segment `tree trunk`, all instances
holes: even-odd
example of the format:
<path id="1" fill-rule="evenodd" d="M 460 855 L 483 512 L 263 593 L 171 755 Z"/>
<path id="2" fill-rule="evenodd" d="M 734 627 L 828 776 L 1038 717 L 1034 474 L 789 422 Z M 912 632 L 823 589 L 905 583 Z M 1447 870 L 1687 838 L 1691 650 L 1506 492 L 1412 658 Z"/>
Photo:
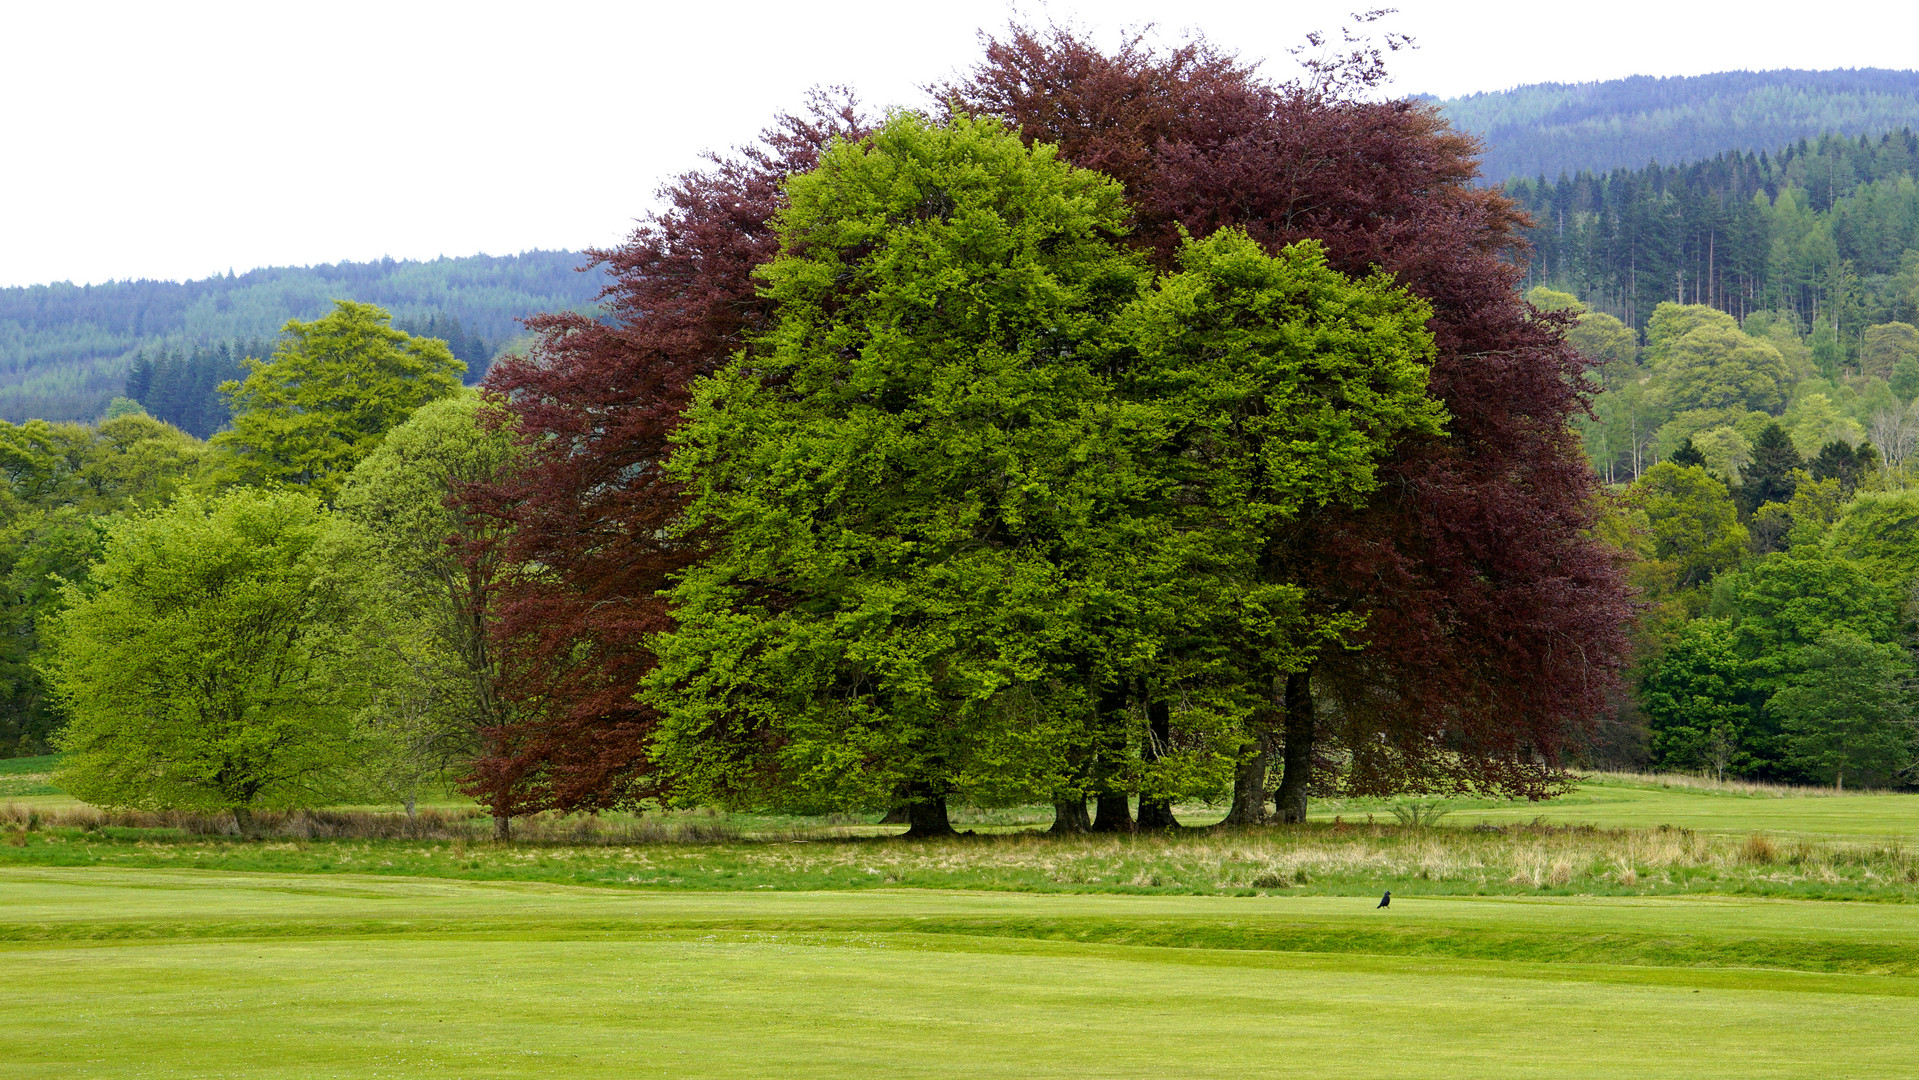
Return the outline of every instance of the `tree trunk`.
<path id="1" fill-rule="evenodd" d="M 1149 730 L 1147 742 L 1142 751 L 1142 756 L 1149 762 L 1157 760 L 1170 744 L 1170 708 L 1165 702 L 1152 702 L 1148 704 Z M 1163 831 L 1177 828 L 1178 824 L 1172 812 L 1170 800 L 1141 796 L 1136 826 L 1139 831 Z"/>
<path id="2" fill-rule="evenodd" d="M 915 797 L 906 804 L 909 826 L 903 836 L 907 838 L 922 838 L 952 836 L 956 833 L 949 821 L 945 794 L 932 792 L 925 785 L 915 785 Z"/>
<path id="3" fill-rule="evenodd" d="M 1128 797 L 1124 792 L 1103 792 L 1096 798 L 1096 812 L 1090 831 L 1097 833 L 1130 832 L 1134 829 Z"/>
<path id="4" fill-rule="evenodd" d="M 1139 806 L 1136 827 L 1137 831 L 1164 831 L 1177 829 L 1179 825 L 1172 811 L 1170 800 L 1150 799 L 1141 798 Z"/>
<path id="5" fill-rule="evenodd" d="M 416 818 L 416 796 L 410 793 L 406 797 L 404 801 L 404 806 L 407 817 L 410 821 Z"/>
<path id="6" fill-rule="evenodd" d="M 1221 825 L 1239 826 L 1264 824 L 1268 817 L 1265 791 L 1268 768 L 1268 752 L 1264 738 L 1257 737 L 1242 746 L 1242 757 L 1235 770 L 1233 803 Z"/>
<path id="7" fill-rule="evenodd" d="M 1082 796 L 1068 799 L 1056 799 L 1054 803 L 1056 816 L 1054 822 L 1048 832 L 1054 834 L 1066 834 L 1085 833 L 1091 831 L 1092 823 L 1087 810 L 1086 801 Z"/>
<path id="8" fill-rule="evenodd" d="M 878 823 L 882 825 L 900 825 L 911 824 L 907 806 L 901 803 L 889 809 Z"/>
<path id="9" fill-rule="evenodd" d="M 493 816 L 494 828 L 493 837 L 496 842 L 506 842 L 511 840 L 511 815 L 496 812 Z"/>
<path id="10" fill-rule="evenodd" d="M 1309 669 L 1288 675 L 1286 686 L 1282 777 L 1276 799 L 1279 818 L 1284 823 L 1300 823 L 1306 820 L 1312 765 L 1315 720 Z"/>
<path id="11" fill-rule="evenodd" d="M 1127 793 L 1113 789 L 1110 784 L 1126 754 L 1126 688 L 1118 683 L 1100 687 L 1097 700 L 1098 746 L 1094 775 L 1099 781 L 1091 831 L 1098 833 L 1129 832 L 1133 831 L 1133 821 Z"/>

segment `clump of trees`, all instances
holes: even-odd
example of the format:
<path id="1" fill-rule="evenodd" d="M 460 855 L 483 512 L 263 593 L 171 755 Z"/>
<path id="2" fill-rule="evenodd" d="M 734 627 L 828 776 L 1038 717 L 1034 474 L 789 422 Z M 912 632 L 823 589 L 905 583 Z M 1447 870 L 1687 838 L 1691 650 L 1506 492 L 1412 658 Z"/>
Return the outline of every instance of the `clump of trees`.
<path id="1" fill-rule="evenodd" d="M 1054 799 L 1061 827 L 1132 828 L 1131 794 L 1146 825 L 1169 824 L 1168 800 L 1193 793 L 1233 799 L 1235 821 L 1302 817 L 1310 793 L 1414 790 L 1547 794 L 1620 663 L 1628 612 L 1613 551 L 1595 538 L 1594 483 L 1567 428 L 1587 386 L 1561 317 L 1540 317 L 1515 295 L 1518 215 L 1502 197 L 1472 186 L 1474 146 L 1418 104 L 1359 100 L 1379 55 L 1278 85 L 1204 43 L 1159 53 L 1136 41 L 1109 55 L 1066 32 L 1014 30 L 969 77 L 941 91 L 957 114 L 916 120 L 929 133 L 997 120 L 1031 151 L 1109 177 L 1118 201 L 1100 224 L 1099 288 L 1085 301 L 1044 290 L 947 342 L 1016 267 L 1050 266 L 1088 244 L 1066 233 L 1029 265 L 994 226 L 940 261 L 932 236 L 978 212 L 983 168 L 939 184 L 940 168 L 909 156 L 883 168 L 890 217 L 844 221 L 799 201 L 825 154 L 867 155 L 902 130 L 827 104 L 778 125 L 759 146 L 671 186 L 668 211 L 601 258 L 615 276 L 606 320 L 543 319 L 539 347 L 488 376 L 520 427 L 525 467 L 475 498 L 509 524 L 507 574 L 500 591 L 502 692 L 514 706 L 470 789 L 497 807 L 587 809 L 681 796 L 885 807 L 927 832 L 940 828 L 945 797 Z M 1342 445 L 1337 483 L 1292 492 L 1261 484 L 1316 476 L 1314 438 L 1212 430 L 1234 407 L 1258 410 L 1288 335 L 1317 333 L 1313 305 L 1272 307 L 1253 268 L 1285 276 L 1329 272 L 1358 290 L 1379 269 L 1428 309 L 1427 393 L 1445 425 L 1385 424 Z M 1247 368 L 1181 368 L 1211 335 Z M 1194 447 L 1182 460 L 1147 451 L 1161 428 Z M 768 420 L 766 443 L 725 422 L 735 408 Z M 927 271 L 894 282 L 887 260 L 912 249 Z M 1072 432 L 1085 456 L 1054 459 L 1035 449 Z M 1032 365 L 1005 372 L 975 348 L 989 342 Z M 1386 401 L 1375 393 L 1333 410 L 1353 420 Z"/>
<path id="2" fill-rule="evenodd" d="M 496 723 L 486 616 L 491 527 L 448 502 L 463 486 L 491 479 L 512 459 L 510 427 L 486 418 L 496 411 L 459 386 L 459 365 L 442 342 L 396 331 L 379 308 L 343 301 L 321 320 L 288 323 L 280 349 L 223 389 L 235 408 L 233 428 L 207 444 L 136 409 L 92 427 L 42 422 L 0 426 L 7 527 L 0 535 L 8 749 L 18 752 L 68 750 L 62 781 L 75 795 L 104 804 L 250 812 L 354 797 L 413 802 L 425 791 L 438 791 L 473 758 L 480 732 Z"/>
<path id="3" fill-rule="evenodd" d="M 1710 307 L 1665 304 L 1656 312 L 1644 363 L 1629 353 L 1616 358 L 1597 411 L 1602 424 L 1626 410 L 1680 395 L 1686 385 L 1728 395 L 1726 403 L 1679 412 L 1653 441 L 1672 448 L 1619 488 L 1619 514 L 1607 530 L 1636 560 L 1629 571 L 1648 608 L 1638 627 L 1635 693 L 1619 702 L 1626 763 L 1632 761 L 1631 730 L 1645 732 L 1645 759 L 1655 766 L 1761 779 L 1887 786 L 1911 782 L 1919 745 L 1912 677 L 1911 605 L 1919 575 L 1911 472 L 1901 453 L 1883 454 L 1852 420 L 1831 406 L 1832 383 L 1788 366 L 1784 378 L 1756 330 L 1790 347 L 1777 321 L 1753 315 L 1743 327 Z M 1741 386 L 1772 396 L 1777 384 L 1792 403 L 1777 416 L 1738 398 Z M 1710 362 L 1695 362 L 1690 384 L 1672 379 L 1676 360 L 1712 341 Z M 1883 380 L 1864 391 L 1884 393 Z"/>

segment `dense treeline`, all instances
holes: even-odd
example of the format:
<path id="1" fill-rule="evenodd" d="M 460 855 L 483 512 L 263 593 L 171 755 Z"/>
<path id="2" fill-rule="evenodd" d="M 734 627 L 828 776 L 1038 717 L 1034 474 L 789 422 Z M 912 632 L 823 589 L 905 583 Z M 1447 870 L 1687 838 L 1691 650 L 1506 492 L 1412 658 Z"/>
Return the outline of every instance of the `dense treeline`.
<path id="1" fill-rule="evenodd" d="M 1618 495 L 1605 533 L 1631 557 L 1630 575 L 1646 608 L 1637 624 L 1635 673 L 1606 739 L 1614 762 L 1771 780 L 1888 786 L 1914 782 L 1916 731 L 1911 601 L 1919 582 L 1919 330 L 1902 322 L 1871 328 L 1864 364 L 1823 372 L 1790 313 L 1758 312 L 1741 321 L 1706 304 L 1660 303 L 1650 314 L 1644 348 L 1629 327 L 1605 312 L 1588 311 L 1570 294 L 1537 286 L 1528 296 L 1537 307 L 1574 314 L 1568 337 L 1600 370 L 1606 390 L 1595 401 L 1596 420 L 1583 423 L 1589 458 Z"/>
<path id="2" fill-rule="evenodd" d="M 268 358 L 276 347 L 273 339 L 255 338 L 193 347 L 189 350 L 141 349 L 132 356 L 122 395 L 154 417 L 203 439 L 226 427 L 232 415 L 221 385 L 245 378 L 247 360 Z M 469 383 L 478 383 L 490 365 L 496 346 L 466 330 L 458 317 L 436 312 L 422 318 L 394 320 L 394 328 L 412 335 L 444 341 L 454 356 L 466 365 L 464 379 Z"/>
<path id="3" fill-rule="evenodd" d="M 1683 163 L 1728 151 L 1759 153 L 1825 133 L 1867 137 L 1919 124 L 1919 72 L 1874 69 L 1822 71 L 1728 72 L 1686 77 L 1639 77 L 1584 84 L 1542 84 L 1445 100 L 1440 103 L 1447 118 L 1460 129 L 1481 136 L 1487 145 L 1482 174 L 1490 181 L 1637 168 L 1649 162 Z"/>
<path id="4" fill-rule="evenodd" d="M 156 350 L 135 352 L 124 384 L 124 397 L 142 407 L 150 415 L 204 440 L 227 425 L 232 414 L 218 388 L 224 383 L 243 378 L 247 358 L 261 359 L 272 354 L 272 342 L 260 339 L 198 346 L 188 351 Z"/>
<path id="5" fill-rule="evenodd" d="M 1919 232 L 1919 135 L 1908 129 L 1874 138 L 1828 135 L 1768 153 L 1725 153 L 1689 165 L 1653 166 L 1508 183 L 1507 192 L 1534 216 L 1532 281 L 1565 287 L 1640 329 L 1659 302 L 1707 304 L 1741 317 L 1756 311 L 1790 312 L 1802 326 L 1827 325 L 1848 354 L 1857 355 L 1866 326 L 1893 321 L 1912 321 L 1919 312 Z"/>
<path id="6" fill-rule="evenodd" d="M 593 302 L 605 278 L 576 272 L 586 257 L 577 253 L 536 251 L 513 256 L 332 264 L 298 268 L 270 268 L 188 282 L 134 281 L 85 286 L 63 284 L 0 289 L 0 419 L 84 420 L 99 417 L 110 398 L 123 393 L 127 370 L 137 355 L 156 365 L 189 363 L 203 349 L 246 351 L 248 343 L 272 339 L 288 320 L 321 316 L 336 298 L 376 303 L 394 313 L 400 325 L 447 340 L 476 382 L 500 347 L 523 332 L 518 320 L 536 312 L 576 308 Z M 201 417 L 217 410 L 216 400 L 205 399 L 186 409 Z"/>
<path id="7" fill-rule="evenodd" d="M 73 790 L 110 804 L 215 807 L 238 811 L 353 796 L 410 801 L 475 748 L 475 730 L 486 721 L 483 634 L 467 596 L 461 554 L 446 543 L 460 518 L 446 503 L 460 485 L 489 477 L 510 453 L 505 435 L 483 423 L 478 395 L 460 387 L 463 365 L 439 339 L 408 335 L 375 306 L 342 301 L 321 320 L 289 323 L 270 355 L 229 388 L 232 425 L 205 442 L 136 410 L 101 422 L 0 424 L 0 752 L 43 753 L 53 741 L 69 749 Z"/>

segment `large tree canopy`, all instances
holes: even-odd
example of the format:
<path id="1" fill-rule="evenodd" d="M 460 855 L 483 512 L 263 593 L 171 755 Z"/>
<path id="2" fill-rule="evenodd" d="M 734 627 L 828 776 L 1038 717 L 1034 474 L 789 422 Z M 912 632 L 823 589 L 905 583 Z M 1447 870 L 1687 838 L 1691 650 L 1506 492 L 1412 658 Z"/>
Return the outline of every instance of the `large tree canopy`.
<path id="1" fill-rule="evenodd" d="M 103 517 L 127 511 L 154 508 L 173 496 L 201 464 L 205 447 L 178 430 L 140 414 L 111 418 L 94 427 L 33 421 L 17 426 L 0 421 L 0 754 L 44 752 L 61 716 L 34 662 L 42 647 L 41 629 L 60 604 L 60 581 L 80 580 L 101 550 Z"/>
<path id="2" fill-rule="evenodd" d="M 787 187 L 790 206 L 777 219 L 783 250 L 762 272 L 776 320 L 749 355 L 700 388 L 671 473 L 694 484 L 689 528 L 711 528 L 718 548 L 676 591 L 681 629 L 665 642 L 662 671 L 668 715 L 663 750 L 692 797 L 714 797 L 760 774 L 725 760 L 741 750 L 776 744 L 800 791 L 844 807 L 904 801 L 941 829 L 940 796 L 1049 792 L 1075 739 L 1071 701 L 1048 700 L 1086 599 L 1077 566 L 1061 565 L 1061 545 L 1083 542 L 1126 481 L 1104 436 L 1105 391 L 1088 344 L 1141 285 L 1144 267 L 1110 241 L 1126 214 L 1117 184 L 1028 149 L 987 122 L 939 126 L 902 113 L 865 141 L 840 143 Z"/>
<path id="3" fill-rule="evenodd" d="M 675 590 L 680 629 L 661 643 L 662 754 L 692 798 L 724 797 L 776 777 L 808 797 L 856 807 L 905 798 L 918 828 L 943 828 L 942 795 L 994 801 L 1075 791 L 1103 699 L 1143 692 L 1146 713 L 1179 697 L 1182 740 L 1147 751 L 1161 795 L 1241 743 L 1229 702 L 1246 699 L 1224 672 L 1270 686 L 1306 646 L 1289 635 L 1297 596 L 1263 551 L 1274 524 L 1332 500 L 1359 501 L 1376 486 L 1375 462 L 1406 431 L 1437 432 L 1438 408 L 1424 395 L 1427 308 L 1379 278 L 1357 285 L 1329 269 L 1311 243 L 1269 257 L 1236 231 L 1186 246 L 1182 268 L 1148 293 L 1142 261 L 1113 242 L 1125 215 L 1117 184 L 1022 143 L 991 120 L 937 124 L 903 113 L 861 143 L 842 143 L 788 187 L 791 206 L 778 218 L 783 251 L 763 272 L 776 321 L 748 354 L 700 388 L 670 470 L 694 486 L 688 527 L 716 536 L 716 551 Z M 1223 632 L 1237 662 L 1209 674 L 1213 708 L 1195 708 L 1188 652 Z M 1179 603 L 1210 575 L 1205 605 Z"/>

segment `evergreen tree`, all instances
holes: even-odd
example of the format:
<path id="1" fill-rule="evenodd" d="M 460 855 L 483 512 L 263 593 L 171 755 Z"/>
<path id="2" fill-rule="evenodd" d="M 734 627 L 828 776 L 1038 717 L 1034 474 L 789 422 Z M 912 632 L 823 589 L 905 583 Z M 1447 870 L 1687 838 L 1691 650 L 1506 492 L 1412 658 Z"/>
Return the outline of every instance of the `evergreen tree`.
<path id="1" fill-rule="evenodd" d="M 1790 503 L 1796 485 L 1790 473 L 1806 466 L 1786 431 L 1776 422 L 1771 422 L 1754 442 L 1751 461 L 1744 470 L 1738 490 L 1738 496 L 1742 514 L 1749 515 L 1765 502 Z"/>
<path id="2" fill-rule="evenodd" d="M 1842 441 L 1834 440 L 1826 443 L 1809 465 L 1809 471 L 1814 480 L 1837 479 L 1845 496 L 1850 497 L 1865 474 L 1872 456 L 1869 444 L 1863 444 L 1857 449 Z"/>

